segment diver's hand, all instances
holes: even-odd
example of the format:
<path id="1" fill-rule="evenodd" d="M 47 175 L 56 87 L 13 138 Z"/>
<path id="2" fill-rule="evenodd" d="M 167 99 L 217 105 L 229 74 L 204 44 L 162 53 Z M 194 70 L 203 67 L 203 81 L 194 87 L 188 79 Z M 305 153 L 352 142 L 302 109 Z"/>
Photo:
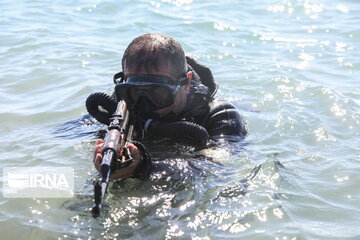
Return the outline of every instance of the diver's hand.
<path id="1" fill-rule="evenodd" d="M 134 176 L 135 172 L 141 161 L 142 157 L 140 152 L 138 148 L 134 145 L 130 143 L 127 146 L 134 161 L 128 167 L 119 169 L 114 172 L 110 175 L 110 179 L 114 180 L 126 178 Z M 101 139 L 97 139 L 96 142 L 96 147 L 95 149 L 93 162 L 96 169 L 100 172 L 102 159 L 102 153 L 104 142 L 105 141 Z"/>

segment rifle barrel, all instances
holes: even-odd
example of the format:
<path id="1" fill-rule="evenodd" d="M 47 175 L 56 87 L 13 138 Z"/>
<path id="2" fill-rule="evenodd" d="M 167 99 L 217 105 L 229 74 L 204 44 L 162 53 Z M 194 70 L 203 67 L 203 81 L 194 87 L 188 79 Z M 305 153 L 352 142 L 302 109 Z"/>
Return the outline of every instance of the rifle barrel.
<path id="1" fill-rule="evenodd" d="M 128 126 L 129 120 L 129 115 L 127 110 L 125 101 L 122 100 L 118 102 L 117 108 L 111 119 L 105 139 L 103 147 L 103 156 L 100 173 L 101 173 L 101 180 L 94 184 L 94 205 L 92 209 L 92 214 L 94 218 L 100 217 L 100 213 L 109 184 L 112 162 L 117 160 L 118 156 L 118 148 L 123 149 L 126 143 L 131 137 L 133 130 L 133 126 Z"/>

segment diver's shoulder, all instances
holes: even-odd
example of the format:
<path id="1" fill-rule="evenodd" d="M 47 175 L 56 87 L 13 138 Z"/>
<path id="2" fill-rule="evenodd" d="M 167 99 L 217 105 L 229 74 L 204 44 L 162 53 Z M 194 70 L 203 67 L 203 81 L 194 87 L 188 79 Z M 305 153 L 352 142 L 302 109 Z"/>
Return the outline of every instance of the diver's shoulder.
<path id="1" fill-rule="evenodd" d="M 209 103 L 209 113 L 215 114 L 216 113 L 223 110 L 230 109 L 234 109 L 238 110 L 235 105 L 230 102 L 229 101 L 218 98 L 213 98 Z"/>
<path id="2" fill-rule="evenodd" d="M 239 110 L 235 105 L 228 101 L 216 98 L 209 102 L 209 110 L 207 114 L 203 120 L 203 125 L 208 131 L 210 136 L 221 135 L 234 135 L 244 137 L 247 133 L 247 129 L 246 122 L 244 117 Z"/>

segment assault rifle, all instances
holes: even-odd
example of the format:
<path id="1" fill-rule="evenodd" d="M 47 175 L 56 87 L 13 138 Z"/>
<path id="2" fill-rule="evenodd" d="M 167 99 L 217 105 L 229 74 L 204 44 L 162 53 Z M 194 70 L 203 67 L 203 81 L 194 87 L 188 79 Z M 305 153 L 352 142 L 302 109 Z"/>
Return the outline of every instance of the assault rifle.
<path id="1" fill-rule="evenodd" d="M 94 205 L 91 211 L 94 218 L 99 217 L 102 206 L 104 202 L 105 195 L 108 189 L 109 182 L 110 178 L 110 173 L 115 170 L 129 166 L 133 161 L 129 150 L 126 145 L 132 138 L 134 127 L 132 124 L 129 124 L 130 116 L 126 104 L 124 100 L 120 100 L 117 104 L 116 110 L 110 119 L 110 123 L 108 127 L 104 142 L 102 153 L 103 156 L 100 173 L 101 173 L 101 179 L 95 182 L 94 187 Z M 119 152 L 122 153 L 119 157 Z"/>

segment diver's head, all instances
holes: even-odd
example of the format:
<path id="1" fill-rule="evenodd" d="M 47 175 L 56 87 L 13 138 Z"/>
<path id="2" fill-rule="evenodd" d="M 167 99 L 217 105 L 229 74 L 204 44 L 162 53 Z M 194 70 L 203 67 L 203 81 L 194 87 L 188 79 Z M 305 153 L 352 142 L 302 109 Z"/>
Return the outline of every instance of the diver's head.
<path id="1" fill-rule="evenodd" d="M 122 68 L 126 76 L 131 72 L 147 72 L 147 73 L 155 71 L 156 72 L 168 74 L 173 78 L 177 78 L 187 70 L 185 54 L 180 44 L 174 39 L 165 35 L 157 33 L 150 34 L 144 34 L 134 39 L 125 50 L 122 61 Z"/>
<path id="2" fill-rule="evenodd" d="M 116 94 L 118 98 L 123 98 L 146 118 L 152 117 L 159 118 L 165 117 L 171 113 L 179 114 L 185 106 L 192 76 L 192 72 L 187 70 L 185 55 L 181 45 L 171 37 L 160 34 L 145 34 L 134 39 L 125 51 L 122 61 L 122 65 L 124 73 L 124 79 L 123 83 L 118 84 L 116 88 Z"/>

